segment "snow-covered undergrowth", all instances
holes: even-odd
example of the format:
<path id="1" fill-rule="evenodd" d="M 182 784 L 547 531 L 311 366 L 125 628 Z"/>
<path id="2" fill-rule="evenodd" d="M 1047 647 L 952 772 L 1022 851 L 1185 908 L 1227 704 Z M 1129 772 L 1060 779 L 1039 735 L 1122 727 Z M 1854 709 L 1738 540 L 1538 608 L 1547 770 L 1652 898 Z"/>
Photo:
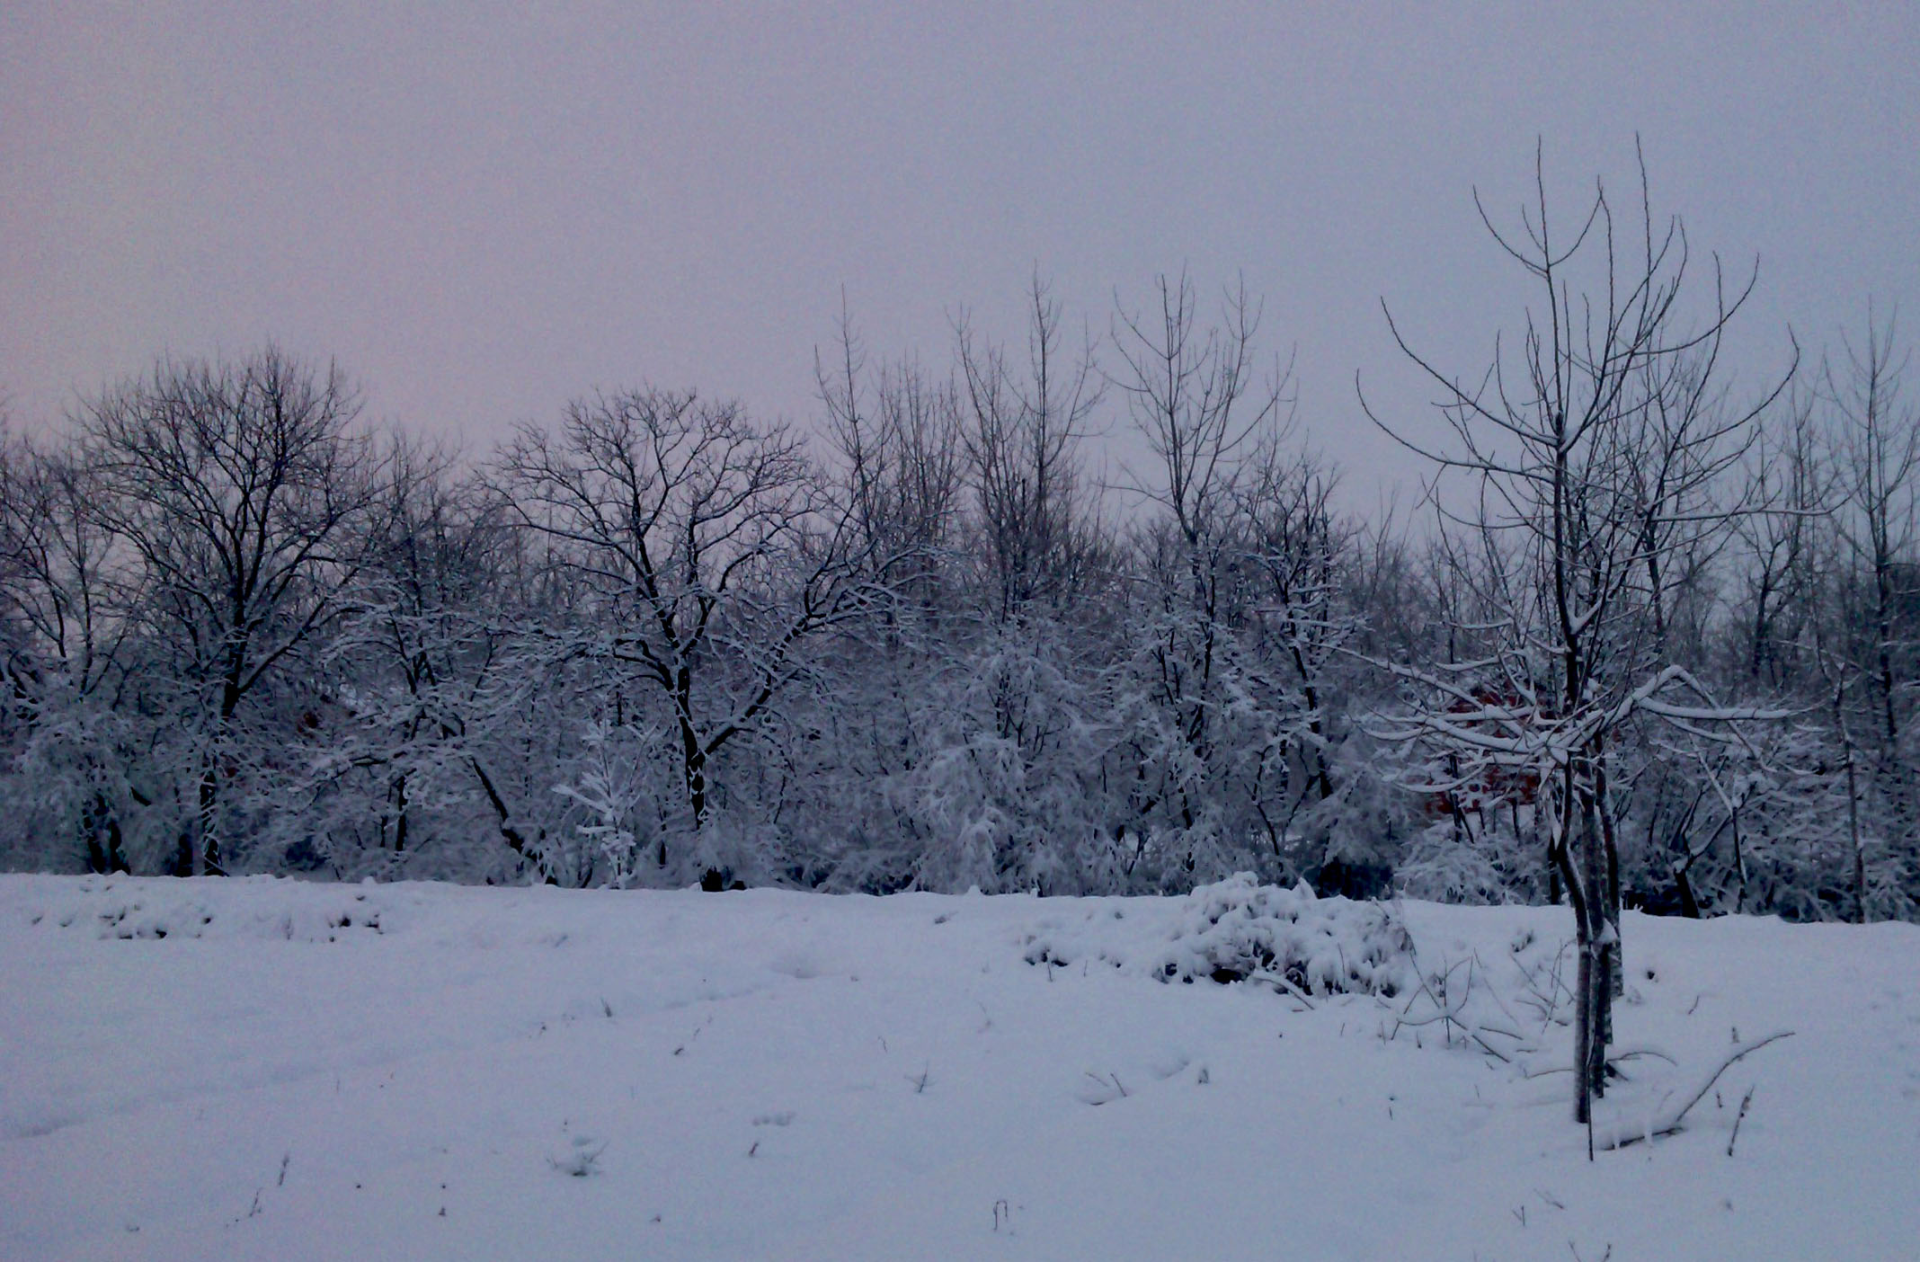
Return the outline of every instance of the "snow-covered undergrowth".
<path id="1" fill-rule="evenodd" d="M 1587 1161 L 1587 1134 L 1567 1121 L 1565 909 L 1355 905 L 1231 881 L 1186 899 L 836 898 L 770 891 L 722 894 L 0 877 L 0 1257 L 15 1259 L 651 1258 L 1596 1259 L 1910 1258 L 1920 1221 L 1920 929 L 1627 919 L 1628 998 L 1617 1008 L 1620 1071 L 1596 1134 L 1642 1140 Z M 1672 1135 L 1644 1140 L 1711 1071 L 1726 1065 Z M 1730 1055 L 1783 1028 L 1796 1032 L 1728 1065 Z"/>
<path id="2" fill-rule="evenodd" d="M 1068 915 L 1047 916 L 1027 938 L 1025 957 L 1030 964 L 1068 965 L 1088 959 L 1162 980 L 1234 982 L 1251 978 L 1310 993 L 1365 993 L 1392 997 L 1413 977 L 1413 943 L 1405 928 L 1386 906 L 1337 898 L 1320 899 L 1304 883 L 1294 890 L 1262 885 L 1243 872 L 1179 900 L 1142 900 L 1131 924 L 1121 906 L 1097 899 L 1076 919 Z"/>

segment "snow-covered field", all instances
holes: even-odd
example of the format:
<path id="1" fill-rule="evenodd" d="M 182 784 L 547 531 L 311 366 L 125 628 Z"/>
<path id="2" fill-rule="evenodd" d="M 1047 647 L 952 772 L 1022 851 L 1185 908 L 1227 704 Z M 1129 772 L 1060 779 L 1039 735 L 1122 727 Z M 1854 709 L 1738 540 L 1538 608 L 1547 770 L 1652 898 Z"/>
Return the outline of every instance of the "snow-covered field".
<path id="1" fill-rule="evenodd" d="M 1673 1259 L 1920 1258 L 1920 929 L 1627 919 L 1629 994 L 1617 1017 L 1628 1080 L 1608 1097 L 1601 1133 L 1643 1130 L 1740 1042 L 1795 1031 L 1728 1068 L 1675 1135 L 1596 1155 L 1568 1116 L 1565 1031 L 1548 1014 L 1570 922 L 1564 909 L 1365 908 L 1279 899 L 1253 908 L 1307 943 L 1299 962 L 1230 986 L 1196 979 L 1224 940 L 1203 899 L 857 898 L 765 891 L 723 894 L 0 877 L 0 1258 L 31 1259 L 1183 1259 Z M 1239 886 L 1212 909 L 1258 938 Z M 1408 929 L 1418 965 L 1392 948 Z"/>

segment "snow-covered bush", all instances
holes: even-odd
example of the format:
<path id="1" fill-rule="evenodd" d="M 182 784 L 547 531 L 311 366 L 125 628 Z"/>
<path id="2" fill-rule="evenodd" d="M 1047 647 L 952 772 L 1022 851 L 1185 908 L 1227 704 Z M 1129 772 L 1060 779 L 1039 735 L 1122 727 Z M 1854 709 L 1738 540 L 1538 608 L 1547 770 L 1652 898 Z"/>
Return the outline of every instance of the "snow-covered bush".
<path id="1" fill-rule="evenodd" d="M 1258 884 L 1250 874 L 1239 873 L 1222 882 L 1198 889 L 1185 901 L 1180 923 L 1156 970 L 1165 978 L 1207 976 L 1219 981 L 1238 980 L 1258 972 L 1278 973 L 1296 987 L 1313 992 L 1359 992 L 1391 995 L 1404 984 L 1404 973 L 1412 966 L 1412 939 L 1387 906 L 1338 898 L 1320 899 L 1304 883 L 1291 889 Z"/>
<path id="2" fill-rule="evenodd" d="M 1291 889 L 1261 884 L 1245 872 L 1197 890 L 1174 905 L 1160 934 L 1143 934 L 1136 925 L 1123 930 L 1114 926 L 1127 915 L 1117 904 L 1090 913 L 1079 926 L 1052 922 L 1027 935 L 1025 957 L 1030 964 L 1065 965 L 1093 959 L 1165 981 L 1207 978 L 1224 983 L 1265 976 L 1307 993 L 1366 993 L 1394 996 L 1416 980 L 1412 936 L 1388 906 L 1339 897 L 1319 898 L 1303 883 Z M 1146 955 L 1137 952 L 1142 939 L 1164 943 Z"/>

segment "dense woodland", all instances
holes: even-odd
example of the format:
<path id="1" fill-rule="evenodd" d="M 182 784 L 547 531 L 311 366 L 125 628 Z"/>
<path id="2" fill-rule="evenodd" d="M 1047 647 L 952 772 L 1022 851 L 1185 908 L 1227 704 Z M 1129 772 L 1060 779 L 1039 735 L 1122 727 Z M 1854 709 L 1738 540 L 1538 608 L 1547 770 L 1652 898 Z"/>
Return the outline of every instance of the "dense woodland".
<path id="1" fill-rule="evenodd" d="M 1637 193 L 1629 207 L 1598 195 L 1548 235 L 1545 208 L 1493 229 L 1536 295 L 1480 363 L 1432 364 L 1415 330 L 1385 325 L 1442 401 L 1432 412 L 1374 416 L 1430 462 L 1430 485 L 1382 520 L 1344 512 L 1335 470 L 1314 455 L 1256 299 L 1170 277 L 1088 339 L 1036 281 L 1023 335 L 1003 345 L 962 320 L 936 360 L 876 361 L 851 323 L 818 363 L 821 413 L 806 429 L 763 422 L 721 397 L 648 387 L 584 396 L 492 451 L 456 452 L 370 424 L 344 371 L 273 346 L 225 363 L 171 358 L 0 447 L 0 866 L 30 870 L 299 874 L 582 885 L 781 884 L 837 890 L 1170 891 L 1242 871 L 1331 891 L 1485 901 L 1569 899 L 1594 942 L 1622 904 L 1671 913 L 1774 912 L 1793 919 L 1913 919 L 1919 910 L 1920 424 L 1900 392 L 1907 350 L 1884 312 L 1752 380 L 1731 375 L 1722 345 L 1743 336 L 1745 273 L 1723 273 Z M 1098 446 L 1124 430 L 1139 457 L 1097 476 Z"/>

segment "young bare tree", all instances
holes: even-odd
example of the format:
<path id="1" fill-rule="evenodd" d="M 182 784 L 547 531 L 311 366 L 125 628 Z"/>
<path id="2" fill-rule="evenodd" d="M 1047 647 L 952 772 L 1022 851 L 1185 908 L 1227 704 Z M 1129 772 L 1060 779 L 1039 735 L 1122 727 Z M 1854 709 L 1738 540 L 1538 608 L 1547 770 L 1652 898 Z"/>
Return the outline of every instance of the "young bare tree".
<path id="1" fill-rule="evenodd" d="M 1157 278 L 1155 300 L 1145 314 L 1120 309 L 1114 318 L 1115 384 L 1152 459 L 1143 467 L 1126 471 L 1126 487 L 1153 510 L 1136 535 L 1135 560 L 1142 607 L 1134 620 L 1135 660 L 1156 720 L 1137 739 L 1136 781 L 1151 788 L 1137 805 L 1162 804 L 1185 865 L 1212 848 L 1228 866 L 1257 827 L 1266 834 L 1265 867 L 1296 878 L 1288 833 L 1303 772 L 1328 788 L 1323 748 L 1305 749 L 1318 722 L 1319 660 L 1303 638 L 1311 562 L 1305 556 L 1319 479 L 1282 451 L 1290 421 L 1290 370 L 1262 363 L 1257 343 L 1261 311 L 1242 283 L 1225 292 L 1217 324 L 1202 322 L 1195 286 L 1185 275 Z M 1271 656 L 1265 633 L 1275 633 L 1303 653 L 1285 662 L 1286 650 Z"/>
<path id="2" fill-rule="evenodd" d="M 1643 164 L 1635 214 L 1621 222 L 1603 185 L 1567 235 L 1554 222 L 1537 158 L 1535 191 L 1517 233 L 1502 232 L 1480 208 L 1493 241 L 1539 286 L 1517 357 L 1496 343 L 1490 366 L 1475 379 L 1454 377 L 1417 353 L 1387 314 L 1395 342 L 1441 391 L 1445 439 L 1431 444 L 1367 411 L 1395 439 L 1467 483 L 1461 496 L 1443 482 L 1432 491 L 1444 526 L 1478 562 L 1459 569 L 1479 585 L 1474 602 L 1493 615 L 1463 631 L 1476 653 L 1443 669 L 1391 664 L 1412 690 L 1411 706 L 1382 734 L 1431 747 L 1454 761 L 1451 780 L 1421 787 L 1440 792 L 1495 775 L 1537 777 L 1547 849 L 1574 912 L 1578 953 L 1575 1028 L 1575 1118 L 1590 1124 L 1593 1099 L 1605 1091 L 1612 1002 L 1619 984 L 1620 898 L 1615 771 L 1619 748 L 1635 724 L 1658 718 L 1704 740 L 1738 714 L 1717 704 L 1697 677 L 1673 660 L 1671 625 L 1691 560 L 1713 549 L 1739 507 L 1720 498 L 1722 479 L 1753 442 L 1757 419 L 1785 382 L 1748 408 L 1729 404 L 1716 372 L 1721 340 L 1754 281 L 1730 293 L 1715 258 L 1705 312 L 1690 328 L 1682 299 L 1691 256 L 1678 219 L 1655 227 Z"/>
<path id="3" fill-rule="evenodd" d="M 1920 899 L 1920 803 L 1916 803 L 1913 778 L 1919 765 L 1913 730 L 1916 662 L 1920 660 L 1920 417 L 1900 399 L 1906 357 L 1898 351 L 1893 321 L 1877 322 L 1870 313 L 1862 343 L 1847 345 L 1846 365 L 1827 370 L 1823 389 L 1834 420 L 1834 476 L 1841 499 L 1833 518 L 1842 553 L 1842 578 L 1838 604 L 1846 616 L 1831 638 L 1840 658 L 1829 665 L 1837 686 L 1834 713 L 1851 777 L 1857 740 L 1871 751 L 1877 829 L 1891 860 L 1892 877 L 1876 900 L 1887 912 Z M 1856 896 L 1864 919 L 1870 899 L 1861 830 L 1855 822 Z M 1849 789 L 1850 810 L 1858 811 L 1858 793 Z"/>
<path id="4" fill-rule="evenodd" d="M 1219 324 L 1201 325 L 1195 286 L 1185 275 L 1156 278 L 1157 309 L 1145 314 L 1121 311 L 1116 315 L 1113 339 L 1122 368 L 1112 380 L 1127 399 L 1129 411 L 1153 458 L 1153 466 L 1131 475 L 1131 489 L 1166 510 L 1197 567 L 1205 565 L 1207 543 L 1225 536 L 1245 469 L 1278 443 L 1291 417 L 1291 372 L 1276 363 L 1263 379 L 1257 343 L 1262 311 L 1241 282 L 1225 294 Z"/>
<path id="5" fill-rule="evenodd" d="M 782 735 L 773 798 L 805 836 L 791 862 L 845 887 L 884 891 L 908 884 L 926 830 L 911 808 L 913 787 L 935 744 L 940 706 L 935 681 L 952 660 L 966 616 L 962 597 L 971 576 L 965 551 L 965 460 L 957 379 L 936 375 L 908 357 L 869 368 L 862 342 L 844 313 L 831 357 L 815 356 L 831 471 L 851 512 L 857 552 L 866 557 L 874 601 L 871 617 L 849 621 L 818 648 L 819 671 Z"/>
<path id="6" fill-rule="evenodd" d="M 1745 613 L 1739 663 L 1751 686 L 1786 688 L 1808 672 L 1802 654 L 1821 602 L 1823 541 L 1832 507 L 1831 476 L 1824 455 L 1811 392 L 1797 391 L 1781 423 L 1763 430 L 1755 444 L 1749 474 L 1756 512 L 1741 515 L 1735 522 L 1742 562 L 1740 604 Z"/>
<path id="7" fill-rule="evenodd" d="M 1278 744 L 1280 805 L 1277 811 L 1259 800 L 1259 815 L 1271 839 L 1285 838 L 1304 806 L 1334 803 L 1336 792 L 1333 764 L 1335 659 L 1363 623 L 1348 588 L 1354 531 L 1340 520 L 1332 505 L 1336 478 L 1308 453 L 1286 456 L 1270 447 L 1264 451 L 1249 480 L 1239 488 L 1247 564 L 1256 584 L 1253 609 L 1261 659 L 1276 664 L 1291 711 Z"/>
<path id="8" fill-rule="evenodd" d="M 977 339 L 964 317 L 955 326 L 964 415 L 960 433 L 986 586 L 997 619 L 1006 623 L 1038 604 L 1057 608 L 1090 583 L 1100 549 L 1078 454 L 1100 397 L 1090 350 L 1069 362 L 1064 352 L 1061 308 L 1036 275 L 1028 295 L 1028 354 L 1024 372 L 1002 348 Z"/>
<path id="9" fill-rule="evenodd" d="M 860 554 L 885 567 L 874 575 L 894 591 L 929 607 L 951 583 L 959 532 L 964 454 L 960 396 L 955 380 L 931 377 L 914 359 L 903 359 L 870 373 L 862 343 L 843 312 L 835 355 L 830 363 L 816 355 L 816 381 L 826 413 L 826 431 Z"/>

